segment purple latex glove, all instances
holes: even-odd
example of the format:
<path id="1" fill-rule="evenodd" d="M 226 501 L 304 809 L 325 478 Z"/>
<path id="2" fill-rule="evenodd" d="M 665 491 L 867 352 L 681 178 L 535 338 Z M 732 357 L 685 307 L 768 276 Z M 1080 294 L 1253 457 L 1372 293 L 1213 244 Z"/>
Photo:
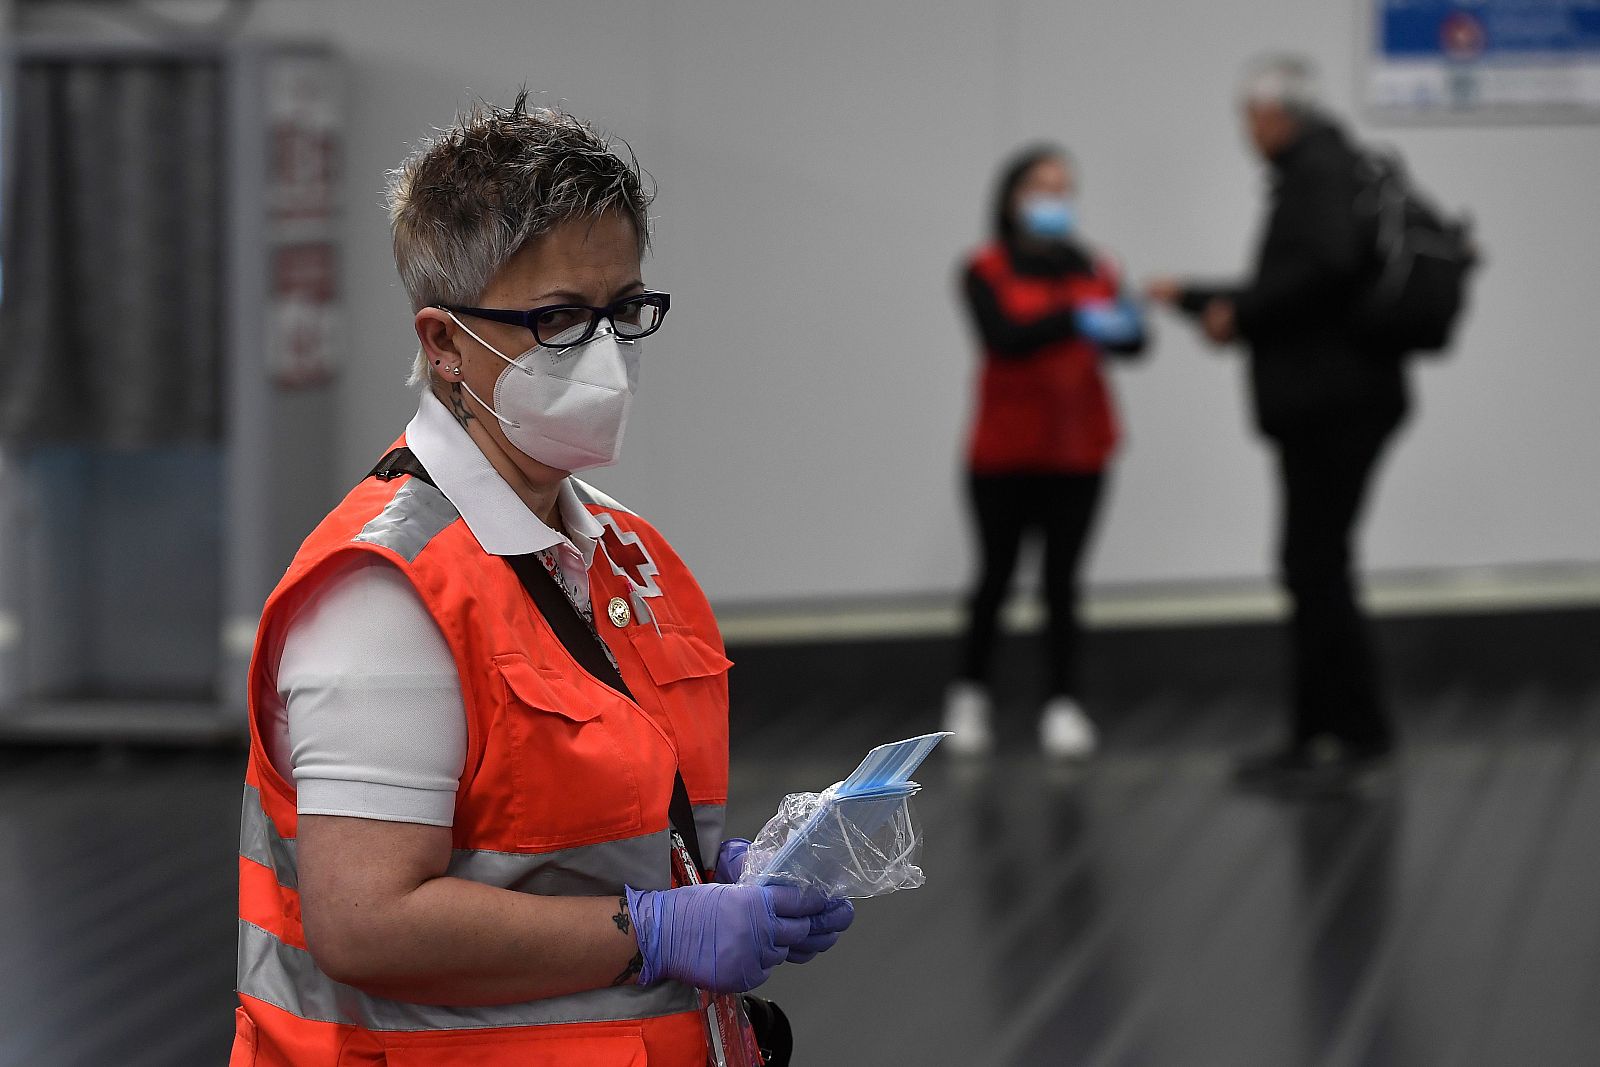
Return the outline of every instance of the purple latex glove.
<path id="1" fill-rule="evenodd" d="M 830 948 L 837 942 L 842 932 L 849 928 L 855 916 L 853 905 L 848 899 L 830 898 L 822 911 L 810 918 L 811 933 L 789 947 L 787 961 L 793 963 L 804 963 Z"/>
<path id="2" fill-rule="evenodd" d="M 825 913 L 829 900 L 818 890 L 779 886 L 767 887 L 709 884 L 667 890 L 641 891 L 625 886 L 632 923 L 644 965 L 638 983 L 645 986 L 669 977 L 717 993 L 745 992 L 762 984 L 777 965 L 787 960 L 790 947 L 813 936 L 813 919 Z"/>
<path id="3" fill-rule="evenodd" d="M 750 844 L 749 839 L 737 838 L 729 838 L 721 843 L 715 865 L 715 880 L 719 883 L 732 884 L 737 883 L 744 867 L 745 858 Z"/>
<path id="4" fill-rule="evenodd" d="M 787 962 L 804 963 L 833 946 L 854 920 L 854 907 L 848 899 L 829 899 L 823 910 L 810 918 L 811 929 L 809 934 L 788 949 Z M 728 838 L 720 846 L 716 864 L 716 882 L 730 884 L 737 883 L 743 870 L 750 840 L 741 838 Z"/>

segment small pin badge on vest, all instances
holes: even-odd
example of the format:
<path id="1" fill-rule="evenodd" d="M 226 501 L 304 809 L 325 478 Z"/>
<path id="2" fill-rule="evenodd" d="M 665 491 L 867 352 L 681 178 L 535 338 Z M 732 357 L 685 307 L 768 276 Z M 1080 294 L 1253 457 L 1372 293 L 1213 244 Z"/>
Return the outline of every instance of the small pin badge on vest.
<path id="1" fill-rule="evenodd" d="M 622 628 L 627 626 L 631 620 L 632 612 L 630 606 L 624 598 L 618 596 L 610 599 L 607 608 L 607 613 L 610 620 L 615 627 Z"/>

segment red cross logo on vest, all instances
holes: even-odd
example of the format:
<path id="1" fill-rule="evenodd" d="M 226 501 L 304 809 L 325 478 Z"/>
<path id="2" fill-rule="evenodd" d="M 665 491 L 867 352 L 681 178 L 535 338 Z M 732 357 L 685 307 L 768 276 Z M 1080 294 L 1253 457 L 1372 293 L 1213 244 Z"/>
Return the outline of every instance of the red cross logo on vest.
<path id="1" fill-rule="evenodd" d="M 636 533 L 619 529 L 613 516 L 602 512 L 597 517 L 603 527 L 601 545 L 614 573 L 627 579 L 639 595 L 650 597 L 660 596 L 662 592 L 654 580 L 659 571 Z"/>

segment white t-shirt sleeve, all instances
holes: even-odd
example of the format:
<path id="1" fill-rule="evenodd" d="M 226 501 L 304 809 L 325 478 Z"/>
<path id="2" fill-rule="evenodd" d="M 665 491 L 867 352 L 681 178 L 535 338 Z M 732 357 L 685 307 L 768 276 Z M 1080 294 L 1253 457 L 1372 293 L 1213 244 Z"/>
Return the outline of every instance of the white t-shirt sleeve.
<path id="1" fill-rule="evenodd" d="M 377 556 L 365 555 L 360 560 L 327 576 L 284 627 L 274 686 L 280 705 L 263 716 L 267 747 L 274 766 L 297 784 L 297 812 L 444 826 L 452 826 L 457 785 L 464 766 L 467 737 L 465 710 L 458 673 L 447 643 L 413 587 L 398 569 Z"/>

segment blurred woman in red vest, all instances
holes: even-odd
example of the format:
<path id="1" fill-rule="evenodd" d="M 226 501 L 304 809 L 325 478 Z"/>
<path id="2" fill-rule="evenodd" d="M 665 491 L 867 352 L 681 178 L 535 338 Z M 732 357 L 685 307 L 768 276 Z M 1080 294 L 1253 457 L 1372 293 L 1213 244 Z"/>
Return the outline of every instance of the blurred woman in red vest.
<path id="1" fill-rule="evenodd" d="M 1077 225 L 1075 172 L 1068 154 L 1054 146 L 1036 146 L 1019 153 L 1001 173 L 994 213 L 995 238 L 968 261 L 964 277 L 965 297 L 983 350 L 978 395 L 968 452 L 968 490 L 981 552 L 976 583 L 972 591 L 960 675 L 948 689 L 943 726 L 954 733 L 946 745 L 959 753 L 980 754 L 992 746 L 990 676 L 999 616 L 1025 535 L 1043 535 L 1049 693 L 1040 721 L 1040 744 L 1045 754 L 1063 758 L 1086 757 L 1096 746 L 1096 729 L 1078 701 L 1078 574 L 1118 435 L 1115 410 L 1101 367 L 1105 354 L 1134 355 L 1142 351 L 1146 337 L 1141 312 L 1123 296 L 1116 269 L 1082 242 Z"/>

